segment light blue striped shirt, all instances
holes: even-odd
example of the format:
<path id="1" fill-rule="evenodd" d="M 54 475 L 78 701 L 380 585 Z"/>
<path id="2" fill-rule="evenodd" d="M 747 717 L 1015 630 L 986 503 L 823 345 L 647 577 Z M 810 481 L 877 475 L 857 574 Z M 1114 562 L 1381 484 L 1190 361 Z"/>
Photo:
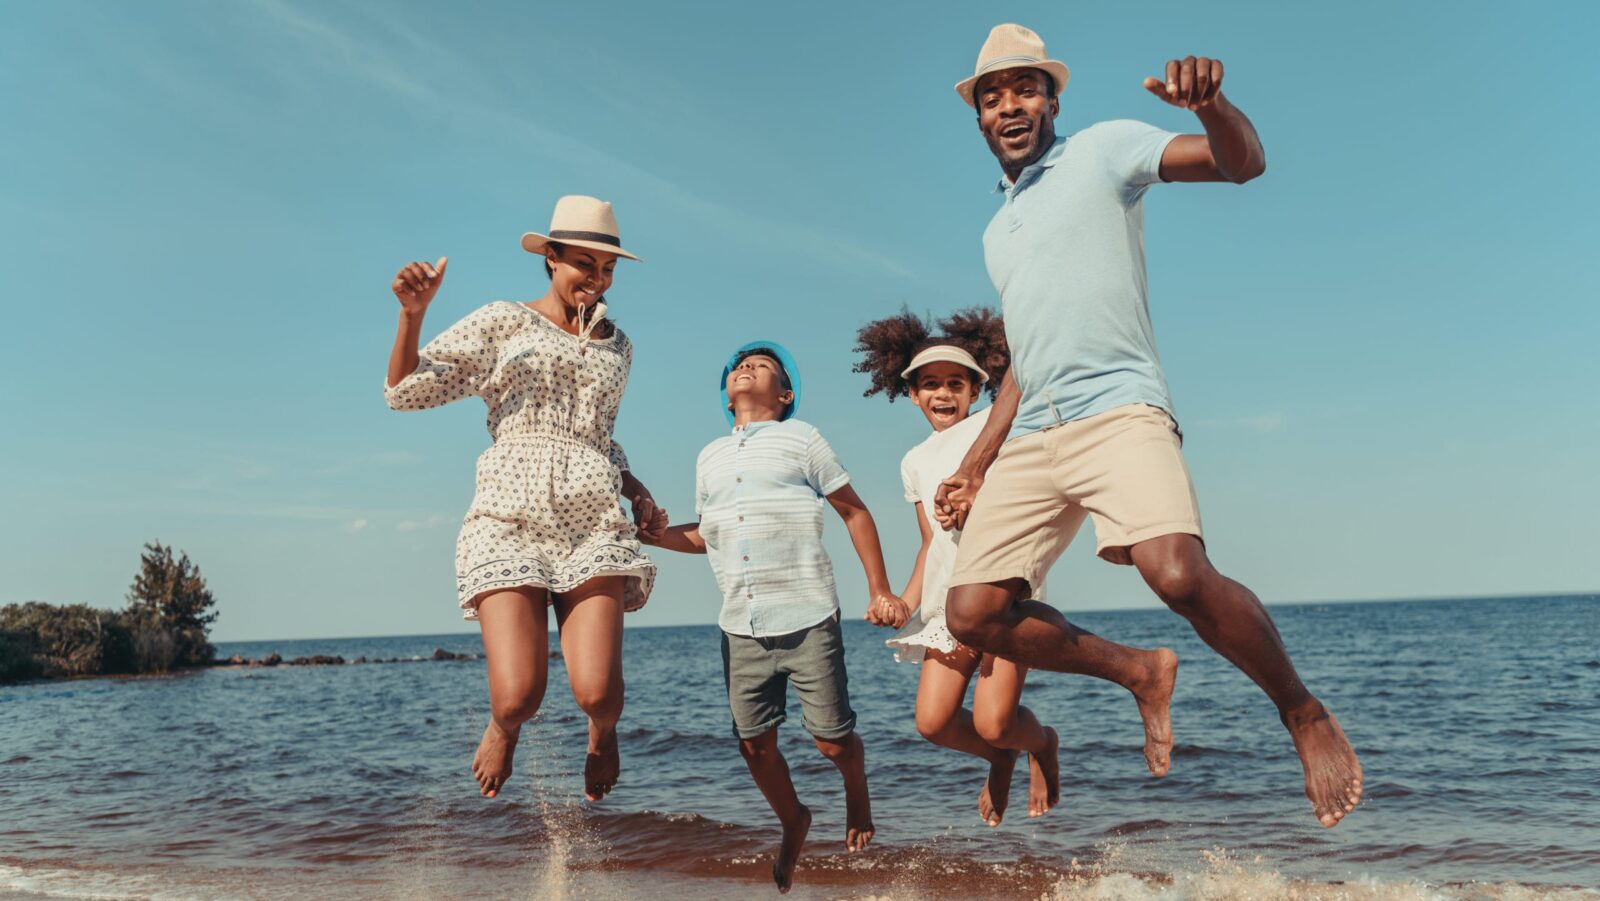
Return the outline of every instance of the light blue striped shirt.
<path id="1" fill-rule="evenodd" d="M 710 563 L 724 597 L 718 625 L 729 634 L 750 637 L 772 637 L 796 632 L 822 622 L 839 609 L 831 562 L 822 545 L 823 498 L 848 484 L 850 478 L 817 428 L 800 420 L 754 422 L 708 444 L 697 457 L 696 507 Z"/>

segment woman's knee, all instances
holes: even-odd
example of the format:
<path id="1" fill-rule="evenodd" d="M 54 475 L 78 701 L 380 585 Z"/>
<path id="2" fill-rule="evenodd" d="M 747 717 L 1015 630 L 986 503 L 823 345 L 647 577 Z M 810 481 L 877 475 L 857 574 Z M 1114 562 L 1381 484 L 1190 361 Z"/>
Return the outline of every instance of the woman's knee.
<path id="1" fill-rule="evenodd" d="M 618 677 L 614 679 L 596 680 L 592 682 L 577 683 L 573 684 L 573 697 L 579 708 L 591 719 L 614 720 L 620 716 L 624 705 L 624 688 L 622 680 Z"/>
<path id="2" fill-rule="evenodd" d="M 532 681 L 498 692 L 492 692 L 491 702 L 492 714 L 496 720 L 503 723 L 520 724 L 532 718 L 541 707 L 544 693 L 544 685 L 538 681 Z"/>

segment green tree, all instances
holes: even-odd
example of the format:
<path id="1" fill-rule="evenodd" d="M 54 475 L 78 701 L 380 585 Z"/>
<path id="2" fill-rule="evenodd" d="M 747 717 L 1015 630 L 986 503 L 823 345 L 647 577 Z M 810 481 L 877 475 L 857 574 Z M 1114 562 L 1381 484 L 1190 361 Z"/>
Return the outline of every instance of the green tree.
<path id="1" fill-rule="evenodd" d="M 171 548 L 157 542 L 146 544 L 138 572 L 128 593 L 130 613 L 157 615 L 172 631 L 171 664 L 178 666 L 201 665 L 211 662 L 215 649 L 209 641 L 209 626 L 217 617 L 214 607 L 215 600 L 198 568 L 181 552 L 175 558 Z"/>

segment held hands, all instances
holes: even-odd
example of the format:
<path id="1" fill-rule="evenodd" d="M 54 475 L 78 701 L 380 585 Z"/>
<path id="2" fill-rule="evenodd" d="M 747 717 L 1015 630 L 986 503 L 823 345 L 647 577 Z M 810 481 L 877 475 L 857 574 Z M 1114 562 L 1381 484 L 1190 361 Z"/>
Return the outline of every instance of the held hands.
<path id="1" fill-rule="evenodd" d="M 1221 60 L 1202 57 L 1189 56 L 1181 60 L 1169 60 L 1166 64 L 1164 80 L 1153 77 L 1146 77 L 1143 83 L 1146 90 L 1170 105 L 1197 111 L 1213 104 L 1220 92 L 1224 72 Z"/>
<path id="2" fill-rule="evenodd" d="M 874 625 L 891 627 L 897 629 L 903 627 L 910 619 L 910 612 L 904 601 L 891 593 L 880 593 L 873 596 L 869 604 L 865 619 Z"/>
<path id="3" fill-rule="evenodd" d="M 936 493 L 934 508 L 934 517 L 945 530 L 960 530 L 963 526 L 984 480 L 982 475 L 959 472 L 942 481 Z"/>
<path id="4" fill-rule="evenodd" d="M 442 281 L 447 263 L 447 257 L 440 257 L 436 264 L 414 262 L 407 265 L 398 272 L 391 286 L 394 293 L 399 300 L 404 312 L 415 315 L 424 313 L 437 292 Z"/>
<path id="5" fill-rule="evenodd" d="M 654 545 L 659 543 L 664 535 L 669 524 L 667 509 L 656 506 L 651 496 L 642 494 L 632 500 L 633 515 L 638 538 L 643 544 Z"/>

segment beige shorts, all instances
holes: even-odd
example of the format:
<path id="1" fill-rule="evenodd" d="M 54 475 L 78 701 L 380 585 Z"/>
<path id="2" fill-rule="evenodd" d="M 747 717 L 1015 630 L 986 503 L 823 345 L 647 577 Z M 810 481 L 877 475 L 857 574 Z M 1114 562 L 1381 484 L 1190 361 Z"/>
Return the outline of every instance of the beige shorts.
<path id="1" fill-rule="evenodd" d="M 1094 520 L 1098 555 L 1112 563 L 1130 564 L 1129 548 L 1139 542 L 1169 534 L 1190 534 L 1203 539 L 1197 499 L 1180 450 L 1181 440 L 1175 423 L 1165 410 L 1135 403 L 1008 441 L 987 474 L 961 536 L 950 585 L 989 583 L 1022 577 L 1035 586 L 1074 538 L 1086 515 Z"/>

